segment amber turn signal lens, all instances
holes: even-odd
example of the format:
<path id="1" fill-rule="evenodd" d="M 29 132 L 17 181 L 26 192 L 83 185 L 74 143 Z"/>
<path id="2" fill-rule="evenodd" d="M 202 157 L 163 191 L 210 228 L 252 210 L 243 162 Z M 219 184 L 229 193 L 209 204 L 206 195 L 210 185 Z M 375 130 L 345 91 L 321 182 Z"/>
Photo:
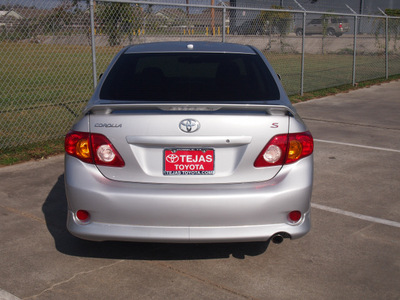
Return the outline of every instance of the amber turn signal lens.
<path id="1" fill-rule="evenodd" d="M 88 139 L 81 139 L 77 142 L 76 147 L 76 155 L 80 157 L 81 158 L 90 158 L 91 155 L 90 152 L 89 142 Z"/>
<path id="2" fill-rule="evenodd" d="M 289 145 L 288 158 L 288 159 L 292 160 L 296 160 L 301 156 L 303 148 L 301 142 L 297 140 L 291 140 Z"/>

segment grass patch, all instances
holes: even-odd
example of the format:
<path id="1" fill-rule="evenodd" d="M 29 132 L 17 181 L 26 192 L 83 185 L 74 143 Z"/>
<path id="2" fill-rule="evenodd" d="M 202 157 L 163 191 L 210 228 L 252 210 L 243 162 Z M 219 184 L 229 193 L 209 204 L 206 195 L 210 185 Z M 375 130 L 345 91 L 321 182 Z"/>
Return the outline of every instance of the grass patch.
<path id="1" fill-rule="evenodd" d="M 27 161 L 44 159 L 50 156 L 60 154 L 64 152 L 64 138 L 55 140 L 37 143 L 2 150 L 0 153 L 0 166 L 6 166 Z"/>
<path id="2" fill-rule="evenodd" d="M 339 86 L 322 89 L 310 92 L 307 92 L 302 95 L 293 95 L 289 96 L 290 102 L 295 103 L 302 102 L 313 99 L 320 98 L 341 93 L 347 92 L 358 89 L 368 87 L 375 85 L 400 79 L 400 75 L 391 75 L 388 79 L 384 78 L 369 80 L 358 83 L 354 86 L 351 84 L 347 84 Z"/>

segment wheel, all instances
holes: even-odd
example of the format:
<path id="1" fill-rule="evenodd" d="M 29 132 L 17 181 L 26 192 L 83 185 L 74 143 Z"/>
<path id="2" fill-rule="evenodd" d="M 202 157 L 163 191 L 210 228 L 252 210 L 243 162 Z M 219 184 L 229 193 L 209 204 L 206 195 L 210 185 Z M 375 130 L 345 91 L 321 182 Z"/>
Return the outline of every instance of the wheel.
<path id="1" fill-rule="evenodd" d="M 298 36 L 302 36 L 303 34 L 303 30 L 301 29 L 297 29 L 296 32 L 297 37 Z"/>
<path id="2" fill-rule="evenodd" d="M 335 34 L 335 30 L 332 28 L 328 28 L 327 31 L 327 35 L 330 36 L 334 36 Z"/>

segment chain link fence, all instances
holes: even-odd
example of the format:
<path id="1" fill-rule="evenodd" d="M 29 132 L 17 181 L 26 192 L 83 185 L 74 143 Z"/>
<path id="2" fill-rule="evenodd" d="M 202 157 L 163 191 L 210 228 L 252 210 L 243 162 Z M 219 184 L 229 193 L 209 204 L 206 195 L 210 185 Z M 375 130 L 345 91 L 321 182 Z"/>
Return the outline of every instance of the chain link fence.
<path id="1" fill-rule="evenodd" d="M 105 69 L 115 54 L 126 45 L 162 41 L 203 41 L 228 42 L 254 45 L 262 51 L 282 78 L 282 82 L 289 95 L 378 78 L 383 78 L 400 73 L 400 18 L 377 15 L 365 16 L 352 13 L 312 12 L 297 8 L 272 5 L 268 8 L 234 7 L 228 2 L 219 2 L 215 4 L 213 0 L 195 4 L 185 0 L 165 3 L 152 1 L 102 0 L 74 0 L 50 1 L 18 0 L 13 4 L 0 2 L 0 149 L 12 148 L 17 146 L 62 138 L 89 99 L 99 76 Z"/>

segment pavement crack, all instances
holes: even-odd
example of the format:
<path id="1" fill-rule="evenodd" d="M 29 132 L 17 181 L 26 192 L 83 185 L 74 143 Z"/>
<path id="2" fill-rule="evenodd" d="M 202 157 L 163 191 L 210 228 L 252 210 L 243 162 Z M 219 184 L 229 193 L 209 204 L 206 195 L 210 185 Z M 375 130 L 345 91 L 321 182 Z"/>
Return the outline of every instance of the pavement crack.
<path id="1" fill-rule="evenodd" d="M 148 262 L 150 263 L 158 265 L 168 269 L 186 277 L 193 279 L 206 284 L 235 295 L 246 299 L 258 300 L 256 298 L 246 295 L 243 294 L 224 286 L 219 284 L 217 284 L 209 280 L 189 273 L 165 263 L 159 262 Z"/>
<path id="2" fill-rule="evenodd" d="M 8 206 L 0 205 L 0 207 L 12 213 L 17 214 L 21 216 L 32 220 L 37 221 L 43 224 L 46 224 L 45 220 L 34 215 Z"/>
<path id="3" fill-rule="evenodd" d="M 71 277 L 65 280 L 55 283 L 51 286 L 50 287 L 45 289 L 39 293 L 35 295 L 30 296 L 23 298 L 24 300 L 27 299 L 35 299 L 40 296 L 47 292 L 52 290 L 57 287 L 69 282 L 82 275 L 90 274 L 91 273 L 102 270 L 103 269 L 111 267 L 124 261 L 125 260 L 120 260 L 113 263 L 106 265 L 87 271 L 78 272 Z"/>

